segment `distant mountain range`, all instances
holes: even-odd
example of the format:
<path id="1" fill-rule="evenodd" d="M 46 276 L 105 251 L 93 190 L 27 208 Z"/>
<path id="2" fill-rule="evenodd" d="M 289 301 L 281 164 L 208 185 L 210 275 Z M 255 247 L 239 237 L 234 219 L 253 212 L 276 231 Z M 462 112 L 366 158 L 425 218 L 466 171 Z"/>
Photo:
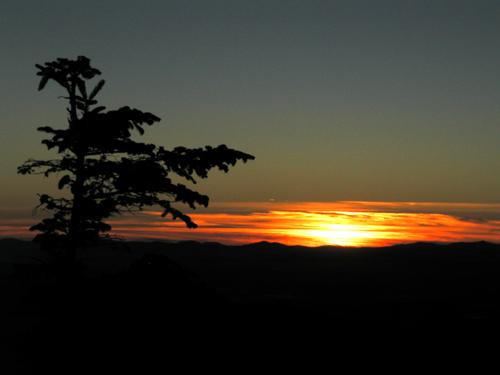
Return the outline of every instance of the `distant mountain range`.
<path id="1" fill-rule="evenodd" d="M 57 351 L 61 366 L 72 366 L 79 361 L 79 353 L 106 353 L 108 363 L 126 365 L 125 358 L 134 358 L 143 361 L 150 357 L 158 342 L 163 342 L 161 349 L 180 355 L 195 341 L 204 343 L 203 350 L 215 351 L 213 338 L 225 338 L 225 344 L 248 345 L 247 338 L 257 334 L 259 339 L 278 332 L 280 337 L 301 332 L 329 332 L 331 338 L 352 337 L 355 330 L 383 327 L 384 331 L 417 326 L 438 329 L 469 326 L 486 328 L 500 320 L 500 244 L 484 242 L 446 244 L 418 243 L 379 248 L 305 247 L 262 242 L 240 246 L 228 246 L 211 242 L 127 242 L 107 241 L 81 252 L 82 276 L 74 279 L 60 279 L 51 271 L 49 259 L 31 242 L 4 238 L 0 242 L 0 292 L 3 301 L 0 320 L 4 352 L 17 363 L 24 360 L 32 372 L 45 363 L 48 369 L 53 367 L 53 353 Z M 56 342 L 56 346 L 47 345 L 48 337 Z"/>

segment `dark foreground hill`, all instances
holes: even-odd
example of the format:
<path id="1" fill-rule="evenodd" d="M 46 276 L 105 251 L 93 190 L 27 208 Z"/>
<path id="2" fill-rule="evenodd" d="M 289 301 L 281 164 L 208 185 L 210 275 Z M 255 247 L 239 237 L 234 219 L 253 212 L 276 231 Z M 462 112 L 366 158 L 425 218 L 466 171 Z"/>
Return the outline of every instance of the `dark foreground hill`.
<path id="1" fill-rule="evenodd" d="M 226 246 L 215 243 L 109 242 L 85 251 L 81 257 L 83 267 L 75 278 L 61 277 L 33 243 L 14 240 L 0 240 L 0 284 L 2 299 L 1 321 L 4 345 L 3 352 L 27 373 L 46 365 L 53 370 L 58 366 L 75 374 L 75 362 L 79 367 L 97 362 L 96 355 L 115 365 L 128 363 L 131 358 L 143 360 L 157 350 L 167 351 L 174 357 L 214 350 L 214 342 L 222 337 L 226 343 L 241 343 L 243 337 L 261 335 L 261 339 L 278 332 L 282 335 L 301 330 L 341 332 L 355 326 L 416 327 L 471 326 L 486 327 L 497 323 L 500 312 L 500 245 L 482 242 L 441 245 L 423 243 L 382 248 L 290 247 L 272 243 L 261 243 L 243 246 Z"/>

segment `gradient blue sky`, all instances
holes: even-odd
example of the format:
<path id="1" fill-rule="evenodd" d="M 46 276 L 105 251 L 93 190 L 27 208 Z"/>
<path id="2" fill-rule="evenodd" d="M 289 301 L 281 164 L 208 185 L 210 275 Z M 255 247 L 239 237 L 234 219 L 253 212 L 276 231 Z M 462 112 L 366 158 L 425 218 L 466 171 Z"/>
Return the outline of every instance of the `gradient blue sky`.
<path id="1" fill-rule="evenodd" d="M 0 5 L 0 40 L 2 48 L 0 131 L 0 184 L 0 208 L 31 207 L 36 203 L 36 192 L 53 191 L 52 182 L 37 177 L 16 176 L 16 167 L 29 157 L 48 157 L 35 128 L 40 125 L 65 126 L 64 102 L 56 97 L 62 93 L 53 85 L 38 94 L 34 65 L 60 57 L 89 56 L 108 81 L 100 100 L 111 109 L 125 104 L 156 113 L 164 121 L 149 132 L 145 140 L 168 146 L 198 146 L 224 143 L 256 155 L 256 161 L 235 168 L 228 176 L 216 173 L 199 188 L 217 201 L 264 201 L 268 199 L 302 201 L 356 200 L 500 202 L 500 1 L 402 1 L 108 1 L 2 1 Z"/>

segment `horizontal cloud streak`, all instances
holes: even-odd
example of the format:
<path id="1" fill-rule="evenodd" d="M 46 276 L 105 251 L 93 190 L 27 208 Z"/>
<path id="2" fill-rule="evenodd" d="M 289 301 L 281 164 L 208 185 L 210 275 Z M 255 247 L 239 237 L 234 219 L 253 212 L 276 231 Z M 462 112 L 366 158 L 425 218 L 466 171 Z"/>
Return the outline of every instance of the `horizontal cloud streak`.
<path id="1" fill-rule="evenodd" d="M 201 227 L 195 230 L 186 230 L 181 223 L 166 223 L 157 219 L 159 212 L 147 212 L 145 220 L 149 223 L 142 228 L 136 227 L 132 232 L 128 226 L 121 226 L 119 222 L 114 223 L 115 233 L 130 238 L 141 236 L 145 238 L 166 238 L 176 240 L 192 240 L 215 241 L 234 244 L 261 241 L 274 241 L 292 245 L 296 244 L 313 246 L 326 245 L 361 246 L 381 246 L 393 244 L 420 241 L 448 242 L 485 240 L 492 241 L 500 241 L 500 204 L 383 202 L 306 202 L 302 203 L 274 202 L 248 203 L 219 203 L 202 213 L 192 213 L 192 217 Z"/>
<path id="2" fill-rule="evenodd" d="M 161 220 L 159 211 L 147 211 L 136 215 L 119 217 L 109 221 L 113 227 L 112 236 L 128 239 L 186 240 L 215 241 L 230 244 L 241 244 L 262 241 L 272 241 L 292 245 L 319 246 L 324 245 L 361 246 L 379 246 L 420 241 L 444 242 L 475 241 L 482 240 L 500 242 L 500 204 L 447 203 L 379 202 L 228 202 L 213 204 L 210 208 L 189 213 L 199 225 L 199 229 L 187 230 L 181 221 Z M 12 214 L 0 221 L 0 236 L 31 237 L 26 227 L 37 220 L 15 219 Z"/>

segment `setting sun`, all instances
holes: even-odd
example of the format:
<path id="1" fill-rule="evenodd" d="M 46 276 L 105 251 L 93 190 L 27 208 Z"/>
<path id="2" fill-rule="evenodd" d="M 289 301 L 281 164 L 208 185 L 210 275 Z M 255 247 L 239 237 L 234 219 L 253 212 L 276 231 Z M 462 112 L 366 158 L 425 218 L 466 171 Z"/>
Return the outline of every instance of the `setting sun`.
<path id="1" fill-rule="evenodd" d="M 229 202 L 216 204 L 210 209 L 204 212 L 196 212 L 189 215 L 200 225 L 196 230 L 186 230 L 181 222 L 160 220 L 158 212 L 151 211 L 139 216 L 122 218 L 113 222 L 113 234 L 124 238 L 213 241 L 229 244 L 244 244 L 262 241 L 278 242 L 289 245 L 323 246 L 330 245 L 359 247 L 364 246 L 381 246 L 422 241 L 433 242 L 489 241 L 496 242 L 500 241 L 500 204 L 489 204 L 389 202 L 297 202 L 293 203 L 263 202 Z"/>
<path id="2" fill-rule="evenodd" d="M 311 241 L 315 241 L 319 244 L 346 246 L 360 246 L 369 244 L 372 239 L 376 238 L 376 235 L 365 230 L 361 226 L 342 224 L 328 224 L 330 225 L 321 226 L 316 230 L 306 230 L 299 234 L 305 237 L 309 237 Z"/>
<path id="3" fill-rule="evenodd" d="M 367 246 L 381 246 L 422 241 L 431 242 L 466 242 L 483 240 L 500 243 L 500 204 L 444 203 L 382 202 L 343 202 L 229 202 L 212 204 L 209 209 L 195 211 L 189 214 L 199 226 L 196 230 L 186 229 L 183 222 L 162 219 L 159 211 L 147 211 L 140 214 L 118 217 L 110 221 L 113 227 L 112 236 L 125 239 L 185 240 L 210 241 L 228 244 L 245 244 L 262 241 L 279 242 L 288 245 L 320 246 L 329 245 L 358 247 Z M 26 228 L 36 220 L 32 218 L 3 220 L 0 224 L 0 236 L 31 237 L 32 233 Z"/>

